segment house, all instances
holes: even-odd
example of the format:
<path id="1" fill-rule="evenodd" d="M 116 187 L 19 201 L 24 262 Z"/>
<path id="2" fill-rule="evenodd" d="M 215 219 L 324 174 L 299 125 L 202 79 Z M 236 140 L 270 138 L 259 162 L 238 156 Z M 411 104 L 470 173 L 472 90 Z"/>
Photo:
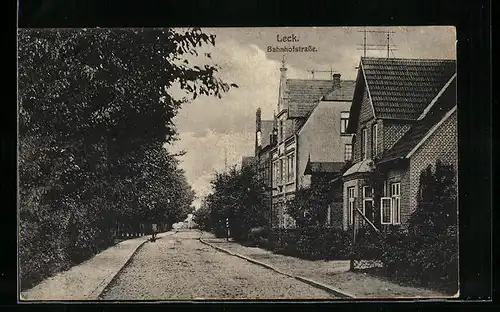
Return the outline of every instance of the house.
<path id="1" fill-rule="evenodd" d="M 430 164 L 435 164 L 438 159 L 457 168 L 456 64 L 455 60 L 397 59 L 361 58 L 358 71 L 347 131 L 353 134 L 353 165 L 343 173 L 343 193 L 344 209 L 343 228 L 347 229 L 352 225 L 355 212 L 360 224 L 371 224 L 384 231 L 390 227 L 406 227 L 409 216 L 416 209 L 420 171 Z"/>
<path id="2" fill-rule="evenodd" d="M 258 179 L 263 185 L 264 189 L 263 191 L 267 207 L 269 207 L 269 210 L 267 214 L 267 219 L 270 227 L 277 223 L 277 216 L 272 214 L 271 195 L 272 197 L 272 169 L 271 150 L 276 145 L 277 137 L 277 132 L 275 122 L 274 120 L 262 120 L 261 111 L 259 107 L 256 112 L 255 152 L 255 163 L 257 170 L 257 175 Z"/>
<path id="3" fill-rule="evenodd" d="M 353 96 L 355 81 L 346 80 L 340 81 L 340 85 L 329 93 L 322 97 L 318 104 L 313 109 L 298 131 L 298 155 L 297 159 L 298 167 L 297 183 L 299 189 L 306 189 L 310 188 L 323 189 L 323 186 L 329 185 L 331 181 L 340 176 L 346 161 L 350 161 L 352 156 L 352 134 L 347 133 L 347 124 L 349 116 L 349 112 Z M 341 180 L 337 180 L 337 183 L 331 185 L 329 195 L 327 199 L 328 203 L 325 207 L 313 207 L 317 209 L 323 209 L 325 216 L 323 221 L 326 226 L 342 227 L 343 206 L 342 197 L 342 187 Z"/>
<path id="4" fill-rule="evenodd" d="M 279 95 L 275 123 L 277 132 L 276 141 L 270 152 L 272 164 L 272 209 L 278 220 L 277 225 L 282 228 L 295 227 L 294 219 L 287 212 L 288 203 L 294 198 L 295 193 L 300 186 L 307 187 L 311 185 L 311 176 L 317 173 L 313 170 L 306 171 L 307 162 L 320 163 L 320 167 L 327 162 L 338 163 L 344 161 L 345 153 L 343 143 L 349 144 L 348 135 L 344 141 L 340 133 L 342 117 L 346 117 L 351 102 L 350 98 L 353 82 L 345 82 L 340 80 L 340 74 L 333 74 L 331 80 L 321 80 L 287 79 L 286 74 L 287 70 L 283 63 L 281 69 Z M 309 168 L 317 168 L 318 165 L 310 165 Z M 337 167 L 327 165 L 330 170 Z M 335 94 L 334 90 L 342 90 Z"/>

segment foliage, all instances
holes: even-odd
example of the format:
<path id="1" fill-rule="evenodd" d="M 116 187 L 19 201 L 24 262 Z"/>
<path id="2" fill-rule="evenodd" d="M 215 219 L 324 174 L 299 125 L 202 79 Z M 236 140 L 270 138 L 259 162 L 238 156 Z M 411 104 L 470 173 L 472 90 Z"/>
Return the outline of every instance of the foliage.
<path id="1" fill-rule="evenodd" d="M 421 172 L 420 179 L 418 205 L 416 210 L 409 219 L 410 231 L 416 235 L 426 236 L 440 234 L 449 227 L 457 225 L 457 217 L 456 190 L 454 178 L 455 173 L 452 166 L 444 165 L 438 160 L 434 170 L 429 166 Z"/>
<path id="2" fill-rule="evenodd" d="M 311 226 L 307 227 L 290 229 L 274 229 L 261 237 L 257 236 L 253 237 L 254 243 L 260 247 L 268 249 L 281 254 L 313 260 L 333 260 L 348 259 L 350 252 L 350 248 L 351 238 L 348 233 L 338 228 L 329 228 L 317 226 Z"/>
<path id="3" fill-rule="evenodd" d="M 215 38 L 204 33 L 199 29 L 189 29 L 181 32 L 173 29 L 133 29 L 118 31 L 111 29 L 84 30 L 66 29 L 51 30 L 35 29 L 21 29 L 18 34 L 19 110 L 19 157 L 20 263 L 21 285 L 24 289 L 37 280 L 82 260 L 111 244 L 119 224 L 133 230 L 142 222 L 172 223 L 185 219 L 195 194 L 188 184 L 175 156 L 163 147 L 177 138 L 173 118 L 182 104 L 199 95 L 219 96 L 231 87 L 217 77 L 218 66 L 213 65 L 197 66 L 192 64 L 188 57 L 198 55 L 197 49 L 203 45 L 213 45 Z M 182 99 L 173 99 L 171 88 L 177 86 L 188 95 Z"/>
<path id="4" fill-rule="evenodd" d="M 366 233 L 361 230 L 357 238 L 354 254 L 356 259 L 380 259 L 391 276 L 423 285 L 432 285 L 452 291 L 457 291 L 458 273 L 457 214 L 455 178 L 455 173 L 452 166 L 447 166 L 437 161 L 435 167 L 429 166 L 421 172 L 420 179 L 418 205 L 416 211 L 410 216 L 408 230 L 400 229 L 391 229 L 375 236 L 373 232 Z"/>
<path id="5" fill-rule="evenodd" d="M 289 202 L 288 211 L 295 220 L 298 227 L 311 226 L 316 225 L 321 226 L 325 224 L 327 211 L 327 207 L 333 200 L 332 195 L 332 187 L 330 183 L 316 183 L 307 188 L 300 187 L 295 194 L 294 198 Z"/>
<path id="6" fill-rule="evenodd" d="M 226 172 L 216 173 L 212 182 L 213 193 L 207 196 L 206 201 L 207 209 L 210 210 L 210 217 L 205 219 L 211 223 L 204 226 L 212 229 L 217 236 L 226 236 L 226 218 L 229 219 L 229 228 L 232 237 L 239 240 L 245 239 L 250 229 L 255 227 L 264 226 L 267 222 L 265 217 L 267 211 L 265 198 L 263 192 L 263 185 L 258 181 L 254 166 L 246 166 L 241 169 L 232 168 Z"/>
<path id="7" fill-rule="evenodd" d="M 202 203 L 201 207 L 195 211 L 194 212 L 194 219 L 195 221 L 198 225 L 200 230 L 205 231 L 212 231 L 211 212 L 207 202 L 205 199 Z"/>

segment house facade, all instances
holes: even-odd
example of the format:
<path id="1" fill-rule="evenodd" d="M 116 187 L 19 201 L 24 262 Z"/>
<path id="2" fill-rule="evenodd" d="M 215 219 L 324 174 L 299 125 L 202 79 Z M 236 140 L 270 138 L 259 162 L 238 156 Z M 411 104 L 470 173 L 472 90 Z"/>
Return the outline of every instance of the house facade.
<path id="1" fill-rule="evenodd" d="M 340 133 L 342 116 L 347 121 L 346 117 L 351 102 L 353 82 L 342 82 L 339 74 L 333 74 L 331 80 L 319 80 L 287 79 L 284 63 L 281 69 L 279 96 L 275 120 L 277 139 L 276 144 L 270 151 L 272 166 L 272 210 L 277 219 L 276 225 L 281 228 L 295 227 L 295 220 L 287 213 L 287 206 L 294 197 L 299 187 L 310 187 L 313 180 L 312 176 L 317 173 L 313 170 L 306 171 L 307 164 L 312 162 L 318 163 L 312 166 L 326 168 L 324 163 L 342 163 L 345 156 L 344 145 L 349 143 L 350 134 L 345 133 L 344 139 Z M 325 165 L 330 169 L 336 167 L 331 165 Z M 340 90 L 337 95 L 332 93 L 336 90 Z M 325 177 L 322 171 L 319 176 Z"/>
<path id="2" fill-rule="evenodd" d="M 420 171 L 429 165 L 435 164 L 438 159 L 447 164 L 457 165 L 456 75 L 456 65 L 454 60 L 392 59 L 370 58 L 362 58 L 359 67 L 347 131 L 353 134 L 353 164 L 343 175 L 343 228 L 348 229 L 353 223 L 354 214 L 356 213 L 356 224 L 372 224 L 378 228 L 384 230 L 390 227 L 406 227 L 409 216 L 416 209 Z"/>
<path id="3" fill-rule="evenodd" d="M 265 199 L 266 205 L 269 209 L 266 215 L 267 217 L 269 227 L 276 227 L 278 220 L 276 214 L 273 215 L 271 197 L 272 197 L 273 177 L 271 151 L 276 144 L 277 138 L 277 132 L 274 120 L 262 120 L 261 111 L 259 107 L 256 112 L 255 150 L 255 162 L 258 179 L 263 185 L 264 189 L 263 191 Z"/>
<path id="4" fill-rule="evenodd" d="M 347 125 L 354 89 L 355 81 L 341 81 L 339 86 L 323 97 L 319 103 L 312 111 L 303 125 L 298 132 L 298 153 L 297 162 L 298 172 L 297 179 L 298 189 L 306 189 L 310 188 L 325 189 L 324 186 L 329 185 L 326 207 L 315 207 L 320 209 L 324 212 L 323 224 L 327 226 L 342 227 L 343 204 L 342 199 L 342 183 L 331 183 L 342 173 L 345 163 L 352 159 L 352 134 L 347 133 Z"/>

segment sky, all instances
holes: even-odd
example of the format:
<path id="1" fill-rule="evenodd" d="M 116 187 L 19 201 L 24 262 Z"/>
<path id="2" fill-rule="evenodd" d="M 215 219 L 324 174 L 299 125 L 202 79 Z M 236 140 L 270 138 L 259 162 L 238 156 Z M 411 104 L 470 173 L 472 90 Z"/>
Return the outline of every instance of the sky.
<path id="1" fill-rule="evenodd" d="M 230 90 L 220 99 L 213 97 L 199 97 L 193 101 L 185 104 L 174 120 L 179 134 L 179 140 L 167 148 L 175 152 L 182 150 L 188 152 L 179 159 L 189 181 L 198 196 L 193 205 L 198 208 L 203 197 L 211 192 L 210 182 L 215 172 L 224 170 L 226 154 L 228 166 L 239 165 L 243 156 L 252 156 L 254 148 L 255 114 L 257 108 L 262 108 L 262 120 L 271 120 L 277 105 L 279 78 L 283 53 L 268 51 L 268 46 L 277 47 L 296 46 L 315 47 L 316 52 L 293 52 L 285 53 L 285 62 L 287 69 L 287 78 L 313 79 L 311 71 L 333 71 L 341 74 L 341 79 L 355 80 L 360 58 L 363 54 L 361 46 L 364 40 L 364 27 L 318 27 L 296 28 L 281 27 L 279 28 L 204 28 L 202 31 L 216 35 L 215 47 L 205 47 L 202 52 L 211 52 L 212 60 L 201 57 L 193 61 L 199 63 L 212 62 L 220 66 L 219 75 L 224 81 L 236 83 L 240 88 Z M 391 58 L 415 58 L 456 59 L 456 35 L 454 27 L 412 27 L 366 28 L 367 31 L 383 31 L 390 30 Z M 383 33 L 367 32 L 366 43 L 370 45 L 387 45 L 387 35 Z M 387 57 L 387 51 L 367 50 L 367 56 L 378 57 Z M 314 79 L 330 79 L 330 73 L 315 72 Z M 293 34 L 299 42 L 277 42 Z"/>

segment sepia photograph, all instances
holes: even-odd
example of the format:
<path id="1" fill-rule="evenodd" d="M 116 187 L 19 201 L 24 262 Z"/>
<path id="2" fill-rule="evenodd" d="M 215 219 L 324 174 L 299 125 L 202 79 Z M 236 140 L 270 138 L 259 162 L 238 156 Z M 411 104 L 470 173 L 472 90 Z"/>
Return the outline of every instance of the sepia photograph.
<path id="1" fill-rule="evenodd" d="M 49 301 L 139 301 L 284 300 L 450 299 L 459 297 L 458 158 L 456 28 L 451 26 L 413 26 L 409 27 L 273 27 L 183 28 L 19 28 L 17 33 L 18 89 L 18 302 L 26 303 Z"/>

